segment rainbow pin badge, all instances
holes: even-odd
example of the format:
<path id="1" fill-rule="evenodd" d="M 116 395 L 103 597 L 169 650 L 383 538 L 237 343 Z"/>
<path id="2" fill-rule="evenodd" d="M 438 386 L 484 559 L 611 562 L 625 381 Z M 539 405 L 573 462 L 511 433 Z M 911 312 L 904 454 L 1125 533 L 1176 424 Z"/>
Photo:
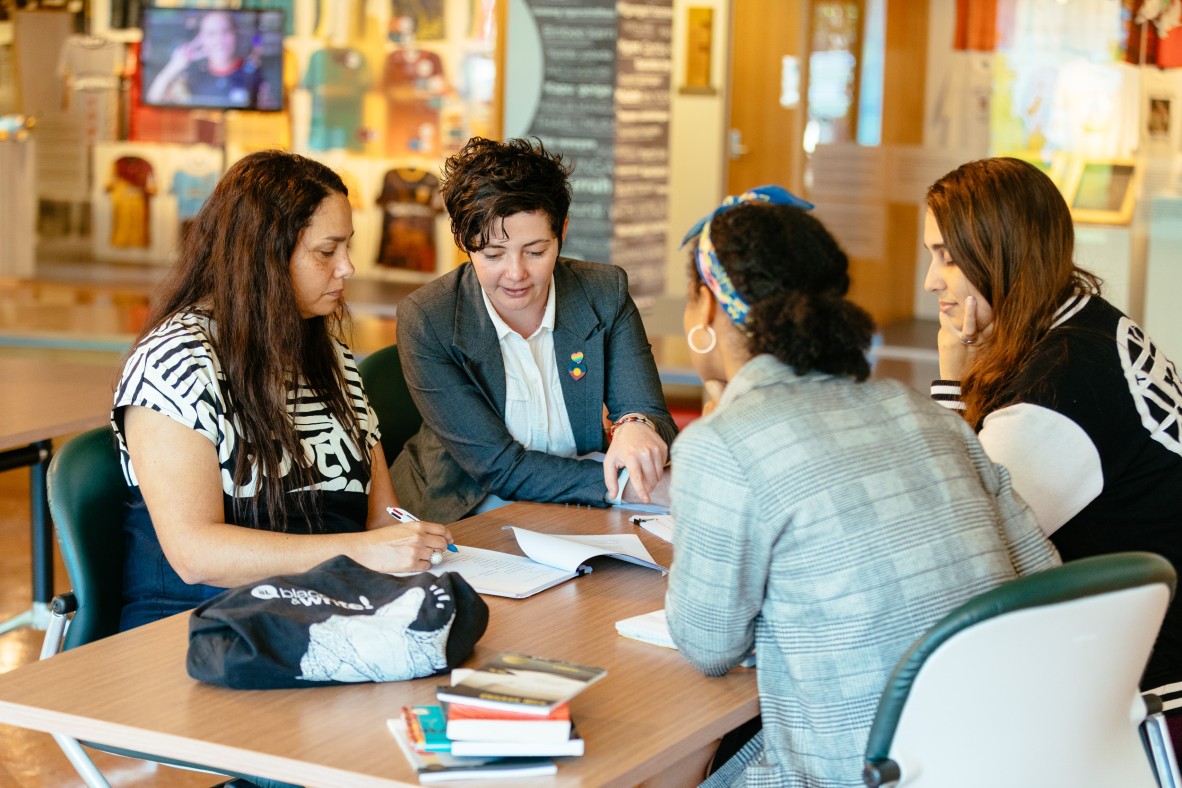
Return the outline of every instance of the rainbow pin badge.
<path id="1" fill-rule="evenodd" d="M 578 381 L 584 378 L 587 373 L 586 365 L 584 362 L 584 353 L 581 351 L 576 351 L 570 355 L 570 363 L 568 367 L 568 372 L 573 379 Z"/>

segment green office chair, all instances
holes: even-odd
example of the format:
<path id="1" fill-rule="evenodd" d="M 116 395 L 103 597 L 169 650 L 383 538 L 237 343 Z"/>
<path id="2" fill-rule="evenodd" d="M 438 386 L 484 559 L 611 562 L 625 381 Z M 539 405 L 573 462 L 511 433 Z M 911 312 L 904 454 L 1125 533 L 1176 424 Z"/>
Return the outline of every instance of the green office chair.
<path id="1" fill-rule="evenodd" d="M 367 356 L 359 362 L 358 367 L 367 396 L 372 407 L 377 414 L 382 435 L 381 442 L 386 461 L 391 465 L 406 441 L 418 431 L 424 421 L 414 402 L 404 377 L 397 345 L 390 345 Z"/>
<path id="2" fill-rule="evenodd" d="M 903 788 L 966 788 L 1044 786 L 1154 788 L 1178 785 L 1178 768 L 1156 697 L 1142 696 L 1137 688 L 1176 584 L 1175 570 L 1167 560 L 1151 553 L 1122 553 L 1084 559 L 1010 582 L 966 602 L 939 621 L 901 658 L 881 697 L 867 742 L 864 781 L 871 788 L 893 785 Z"/>
<path id="3" fill-rule="evenodd" d="M 68 650 L 118 632 L 122 605 L 123 531 L 124 508 L 128 498 L 128 489 L 121 470 L 114 434 L 108 426 L 80 434 L 68 442 L 55 454 L 48 472 L 49 507 L 57 534 L 59 546 L 72 586 L 72 592 L 55 598 L 53 605 L 61 622 L 69 612 L 73 613 L 59 650 Z"/>
<path id="4" fill-rule="evenodd" d="M 113 432 L 108 426 L 87 431 L 68 441 L 52 458 L 47 479 L 49 506 L 60 548 L 73 591 L 56 596 L 51 603 L 50 621 L 40 655 L 41 660 L 118 632 L 122 605 L 123 535 L 124 511 L 128 496 Z M 55 733 L 53 737 L 89 788 L 110 788 L 106 780 L 77 740 Z M 213 774 L 249 778 L 249 776 L 88 742 L 88 746 L 110 753 Z"/>

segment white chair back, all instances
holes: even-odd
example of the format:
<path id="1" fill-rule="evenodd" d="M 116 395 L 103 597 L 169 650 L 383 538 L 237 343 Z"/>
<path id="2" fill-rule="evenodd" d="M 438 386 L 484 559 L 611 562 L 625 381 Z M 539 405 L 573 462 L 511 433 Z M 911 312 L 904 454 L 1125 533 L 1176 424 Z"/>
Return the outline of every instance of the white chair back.
<path id="1" fill-rule="evenodd" d="M 1138 730 L 1147 712 L 1137 687 L 1171 596 L 1169 586 L 1159 583 L 1009 612 L 966 628 L 943 643 L 924 662 L 910 690 L 891 745 L 891 757 L 901 768 L 900 788 L 1052 788 L 1059 786 L 1074 788 L 1157 788 L 1158 784 Z"/>

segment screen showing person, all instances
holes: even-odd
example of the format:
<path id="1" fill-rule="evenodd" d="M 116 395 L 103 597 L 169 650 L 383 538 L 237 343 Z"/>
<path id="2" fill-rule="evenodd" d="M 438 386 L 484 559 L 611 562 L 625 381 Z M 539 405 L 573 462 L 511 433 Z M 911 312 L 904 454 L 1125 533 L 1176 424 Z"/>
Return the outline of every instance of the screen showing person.
<path id="1" fill-rule="evenodd" d="M 284 15 L 282 11 L 202 10 L 148 7 L 143 12 L 142 77 L 144 104 L 160 107 L 238 109 L 277 111 L 283 108 L 282 79 Z"/>

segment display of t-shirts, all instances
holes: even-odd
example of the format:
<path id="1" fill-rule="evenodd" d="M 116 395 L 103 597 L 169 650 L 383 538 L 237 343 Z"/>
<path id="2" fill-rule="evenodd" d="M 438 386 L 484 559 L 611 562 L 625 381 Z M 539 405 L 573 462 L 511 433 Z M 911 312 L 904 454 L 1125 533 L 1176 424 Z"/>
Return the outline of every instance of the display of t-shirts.
<path id="1" fill-rule="evenodd" d="M 71 35 L 66 41 L 60 54 L 58 72 L 66 85 L 66 102 L 69 109 L 80 121 L 88 142 L 118 139 L 118 95 L 119 81 L 125 62 L 125 49 L 122 43 L 97 36 L 83 35 Z"/>
<path id="2" fill-rule="evenodd" d="M 183 170 L 178 170 L 173 176 L 171 191 L 176 197 L 177 204 L 178 220 L 183 222 L 195 217 L 217 184 L 219 177 L 218 172 L 208 172 L 201 174 L 196 174 Z"/>
<path id="3" fill-rule="evenodd" d="M 72 91 L 92 89 L 103 89 L 112 90 L 117 89 L 124 62 L 124 47 L 122 43 L 98 36 L 86 35 L 71 35 L 65 42 L 60 55 L 58 72 L 66 81 L 66 86 Z"/>
<path id="4" fill-rule="evenodd" d="M 401 19 L 409 19 L 414 37 L 418 40 L 441 40 L 445 38 L 445 25 L 444 4 L 443 0 L 393 0 L 392 15 L 396 23 Z"/>
<path id="5" fill-rule="evenodd" d="M 441 58 L 435 53 L 419 49 L 401 49 L 387 55 L 383 76 L 383 88 L 387 103 L 386 148 L 389 156 L 405 156 L 409 155 L 434 156 L 440 152 L 440 118 L 441 98 L 446 89 Z"/>
<path id="6" fill-rule="evenodd" d="M 952 52 L 949 57 L 949 67 L 944 70 L 936 87 L 937 97 L 933 105 L 933 115 L 930 119 L 930 145 L 976 152 L 986 156 L 990 143 L 990 112 L 994 85 L 993 54 L 976 52 Z"/>
<path id="7" fill-rule="evenodd" d="M 110 179 L 106 187 L 112 205 L 111 246 L 123 248 L 146 248 L 151 245 L 150 232 L 150 198 L 156 191 L 154 171 L 150 162 L 135 156 L 123 156 L 114 162 Z"/>
<path id="8" fill-rule="evenodd" d="M 308 145 L 312 150 L 326 150 L 338 148 L 360 151 L 365 148 L 365 134 L 363 122 L 363 99 L 371 83 L 369 70 L 361 53 L 351 48 L 329 48 L 313 52 L 302 84 L 312 95 L 312 112 Z"/>
<path id="9" fill-rule="evenodd" d="M 443 209 L 439 188 L 439 179 L 428 171 L 410 168 L 395 168 L 384 175 L 383 189 L 377 201 L 383 210 L 382 232 L 377 263 L 382 266 L 400 269 L 433 273 L 436 269 L 435 218 Z"/>

